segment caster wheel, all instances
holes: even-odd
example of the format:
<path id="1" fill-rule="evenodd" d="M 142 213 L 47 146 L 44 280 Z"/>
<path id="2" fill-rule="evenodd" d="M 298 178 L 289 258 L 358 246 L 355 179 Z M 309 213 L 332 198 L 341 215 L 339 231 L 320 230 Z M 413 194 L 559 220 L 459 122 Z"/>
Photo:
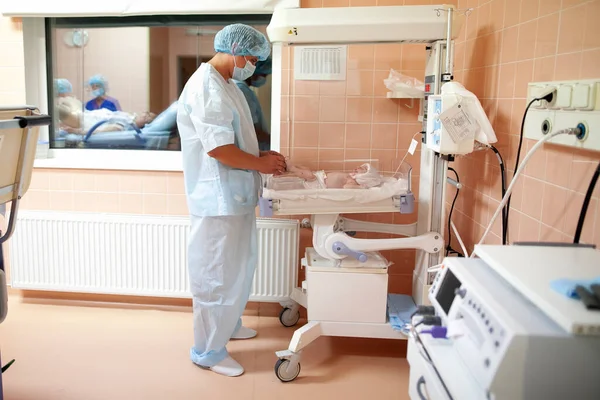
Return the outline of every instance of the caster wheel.
<path id="1" fill-rule="evenodd" d="M 297 324 L 300 318 L 300 314 L 298 310 L 294 313 L 291 308 L 286 307 L 280 312 L 279 319 L 282 325 L 286 327 L 291 327 Z"/>
<path id="2" fill-rule="evenodd" d="M 290 382 L 294 380 L 299 376 L 301 368 L 299 362 L 294 370 L 287 370 L 290 364 L 290 360 L 286 359 L 279 359 L 275 365 L 275 373 L 278 378 L 281 382 Z"/>

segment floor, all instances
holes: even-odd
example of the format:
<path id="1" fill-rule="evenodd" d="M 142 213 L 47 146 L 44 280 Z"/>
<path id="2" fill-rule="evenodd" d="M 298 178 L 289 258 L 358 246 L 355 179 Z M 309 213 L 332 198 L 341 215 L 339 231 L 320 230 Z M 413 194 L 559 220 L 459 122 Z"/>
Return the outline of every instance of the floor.
<path id="1" fill-rule="evenodd" d="M 287 348 L 293 329 L 282 327 L 276 317 L 244 316 L 244 324 L 258 330 L 258 337 L 252 340 L 231 342 L 228 348 L 233 357 L 245 367 L 247 373 L 237 378 L 225 378 L 195 366 L 187 359 L 192 333 L 190 311 L 99 305 L 75 306 L 71 303 L 57 304 L 10 296 L 8 317 L 0 326 L 0 342 L 3 364 L 14 358 L 16 362 L 3 374 L 4 400 L 82 400 L 225 399 L 289 400 L 298 399 L 389 399 L 402 400 L 408 398 L 408 364 L 405 359 L 405 342 L 346 338 L 319 338 L 303 352 L 301 375 L 293 382 L 284 384 L 277 379 L 273 371 L 276 360 L 275 351 Z"/>

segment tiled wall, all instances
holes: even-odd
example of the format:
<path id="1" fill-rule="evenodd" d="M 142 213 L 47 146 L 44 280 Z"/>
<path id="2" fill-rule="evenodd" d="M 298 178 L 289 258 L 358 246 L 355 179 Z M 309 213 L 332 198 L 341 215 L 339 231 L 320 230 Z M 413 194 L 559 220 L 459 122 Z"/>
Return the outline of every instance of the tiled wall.
<path id="1" fill-rule="evenodd" d="M 4 105 L 25 104 L 25 99 L 24 61 L 23 56 L 24 52 L 22 34 L 22 23 L 17 20 L 6 18 L 0 16 L 0 55 L 0 106 Z"/>
<path id="2" fill-rule="evenodd" d="M 526 105 L 527 83 L 533 81 L 564 80 L 600 78 L 600 1 L 566 0 L 470 0 L 458 2 L 460 7 L 474 7 L 474 11 L 467 19 L 467 23 L 456 49 L 456 79 L 480 97 L 492 122 L 499 140 L 497 146 L 506 160 L 510 171 L 514 169 L 520 125 Z M 584 194 L 600 157 L 600 153 L 587 152 L 546 144 L 531 160 L 514 191 L 509 227 L 511 240 L 572 241 Z M 459 196 L 455 213 L 457 226 L 468 245 L 478 241 L 499 203 L 500 187 L 498 163 L 492 155 L 479 153 L 460 159 L 455 167 L 467 187 Z M 600 245 L 600 187 L 596 187 L 594 201 L 590 205 L 582 237 L 583 241 Z M 497 220 L 489 242 L 498 243 L 500 239 L 500 224 Z M 535 142 L 525 139 L 521 159 Z"/>
<path id="3" fill-rule="evenodd" d="M 177 215 L 187 215 L 187 207 L 184 192 L 183 177 L 181 173 L 173 172 L 102 171 L 82 170 L 62 170 L 36 169 L 33 175 L 30 190 L 23 200 L 22 204 L 25 209 L 121 213 Z"/>
<path id="4" fill-rule="evenodd" d="M 600 13 L 600 0 L 459 0 L 455 3 L 460 9 L 473 8 L 456 44 L 455 63 L 455 78 L 479 97 L 491 120 L 499 140 L 497 145 L 511 172 L 514 168 L 520 124 L 526 104 L 527 82 L 600 77 L 600 26 L 596 21 Z M 373 47 L 363 46 L 351 47 L 349 58 L 349 74 L 346 86 L 330 84 L 330 88 L 312 84 L 290 85 L 284 80 L 284 90 L 290 86 L 295 92 L 284 92 L 284 106 L 290 93 L 295 99 L 283 112 L 285 118 L 289 109 L 296 118 L 295 133 L 284 123 L 281 130 L 288 131 L 289 154 L 294 159 L 321 163 L 331 157 L 368 156 L 372 158 L 383 157 L 385 163 L 403 154 L 411 136 L 413 115 L 397 101 L 385 99 L 385 88 L 382 82 L 390 67 L 421 79 L 424 63 L 422 46 L 377 46 Z M 517 185 L 513 196 L 510 226 L 510 240 L 571 241 L 573 236 L 583 197 L 592 173 L 600 159 L 600 154 L 547 145 L 531 161 Z M 480 152 L 460 159 L 453 164 L 466 188 L 459 194 L 453 218 L 469 249 L 479 240 L 500 200 L 500 171 L 494 154 Z M 438 1 L 416 0 L 318 0 L 303 2 L 303 6 L 316 7 L 378 5 L 417 5 L 443 3 Z M 600 245 L 600 188 L 597 188 L 588 212 L 582 240 Z M 325 119 L 330 115 L 341 115 L 346 112 L 346 124 L 331 124 Z M 500 243 L 500 220 L 488 238 L 488 243 Z M 525 139 L 521 159 L 535 142 Z M 397 118 L 397 137 L 393 137 L 393 117 Z M 451 201 L 455 192 L 450 188 L 447 200 Z M 458 250 L 459 244 L 453 240 L 453 247 Z"/>

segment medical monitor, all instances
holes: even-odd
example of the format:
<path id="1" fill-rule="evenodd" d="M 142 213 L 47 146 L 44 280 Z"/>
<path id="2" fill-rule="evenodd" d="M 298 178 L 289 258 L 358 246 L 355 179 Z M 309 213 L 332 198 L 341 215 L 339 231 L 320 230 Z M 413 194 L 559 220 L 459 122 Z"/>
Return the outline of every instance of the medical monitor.
<path id="1" fill-rule="evenodd" d="M 443 268 L 438 273 L 430 290 L 430 300 L 438 312 L 439 313 L 443 312 L 445 318 L 448 314 L 455 297 L 456 291 L 462 285 L 461 281 L 457 278 L 451 270 L 447 268 Z"/>

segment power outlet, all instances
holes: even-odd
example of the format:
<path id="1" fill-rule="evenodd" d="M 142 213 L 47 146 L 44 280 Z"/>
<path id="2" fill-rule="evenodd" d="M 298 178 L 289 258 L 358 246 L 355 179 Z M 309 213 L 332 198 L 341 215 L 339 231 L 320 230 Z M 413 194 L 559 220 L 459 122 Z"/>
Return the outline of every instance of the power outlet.
<path id="1" fill-rule="evenodd" d="M 572 128 L 582 124 L 586 127 L 586 135 L 580 139 L 570 135 L 559 135 L 549 141 L 556 144 L 596 151 L 600 151 L 600 79 L 593 79 L 589 80 L 564 81 L 542 82 L 533 82 L 528 85 L 528 102 L 554 90 L 553 98 L 549 101 L 544 100 L 533 103 L 526 118 L 524 129 L 524 136 L 530 139 L 539 140 L 549 133 L 568 128 Z"/>

